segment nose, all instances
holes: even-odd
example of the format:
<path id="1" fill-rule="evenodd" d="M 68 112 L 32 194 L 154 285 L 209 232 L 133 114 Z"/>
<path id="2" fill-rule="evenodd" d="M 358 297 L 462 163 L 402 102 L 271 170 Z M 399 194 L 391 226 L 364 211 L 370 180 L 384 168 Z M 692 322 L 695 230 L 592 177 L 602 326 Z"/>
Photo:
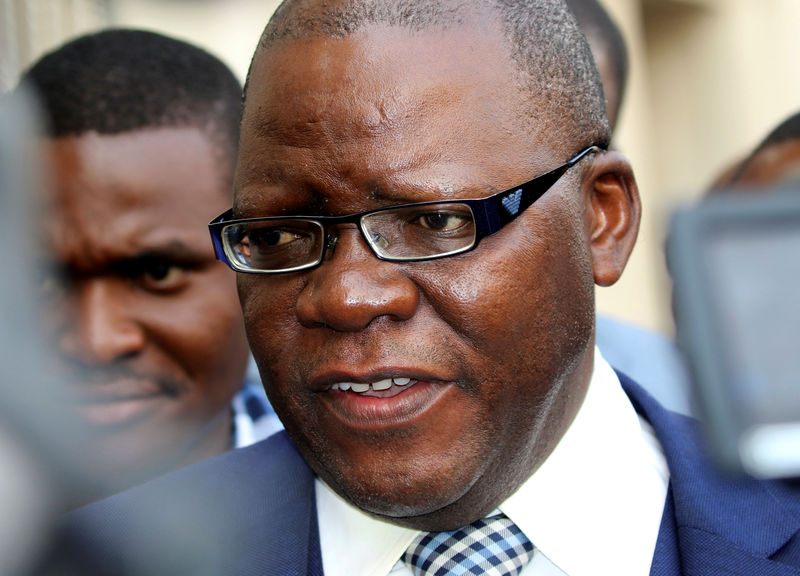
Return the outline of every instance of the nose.
<path id="1" fill-rule="evenodd" d="M 144 347 L 145 341 L 144 329 L 134 319 L 124 296 L 125 288 L 123 279 L 100 278 L 78 282 L 72 287 L 69 302 L 64 304 L 68 309 L 65 315 L 65 322 L 59 340 L 61 350 L 66 355 L 91 365 L 105 365 L 138 352 Z"/>
<path id="2" fill-rule="evenodd" d="M 356 228 L 344 228 L 338 233 L 335 249 L 327 251 L 327 260 L 309 273 L 309 279 L 298 297 L 297 312 L 300 323 L 307 327 L 325 326 L 338 331 L 351 332 L 363 330 L 376 319 L 384 317 L 397 321 L 409 320 L 415 313 L 419 304 L 419 290 L 412 280 L 403 274 L 399 264 L 382 261 L 376 258 Z"/>

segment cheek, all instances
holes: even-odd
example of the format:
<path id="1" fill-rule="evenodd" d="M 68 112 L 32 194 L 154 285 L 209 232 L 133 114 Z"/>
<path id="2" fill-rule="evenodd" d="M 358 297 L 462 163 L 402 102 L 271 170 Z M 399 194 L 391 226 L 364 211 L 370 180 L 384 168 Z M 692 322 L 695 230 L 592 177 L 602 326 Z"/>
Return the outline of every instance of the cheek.
<path id="1" fill-rule="evenodd" d="M 197 400 L 215 406 L 227 403 L 241 385 L 246 367 L 248 352 L 241 312 L 237 301 L 232 278 L 219 279 L 213 275 L 200 274 L 186 291 L 178 295 L 166 306 L 151 316 L 149 323 L 150 331 L 157 343 L 173 361 L 191 384 Z"/>
<path id="2" fill-rule="evenodd" d="M 506 235 L 486 238 L 475 252 L 443 261 L 435 272 L 419 274 L 418 284 L 438 316 L 467 343 L 485 372 L 477 375 L 481 378 L 519 380 L 521 372 L 535 382 L 552 382 L 571 369 L 590 343 L 594 318 L 594 298 L 593 279 L 587 246 L 583 239 L 583 222 L 565 209 L 561 214 L 557 209 L 547 212 L 554 215 L 535 214 L 534 226 L 509 228 Z M 517 393 L 538 394 L 546 391 L 516 390 Z"/>
<path id="3" fill-rule="evenodd" d="M 237 285 L 243 318 L 248 340 L 255 359 L 261 370 L 265 382 L 286 379 L 281 377 L 281 372 L 289 372 L 294 364 L 285 360 L 294 357 L 293 348 L 297 345 L 301 330 L 295 315 L 296 302 L 302 287 L 295 278 L 288 276 L 269 278 L 254 275 L 238 274 Z"/>

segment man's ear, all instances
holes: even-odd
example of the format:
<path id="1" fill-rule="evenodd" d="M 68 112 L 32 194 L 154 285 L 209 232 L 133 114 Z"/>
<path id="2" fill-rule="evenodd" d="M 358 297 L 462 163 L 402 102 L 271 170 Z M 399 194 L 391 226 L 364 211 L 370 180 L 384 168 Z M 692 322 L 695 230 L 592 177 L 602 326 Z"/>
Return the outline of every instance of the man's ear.
<path id="1" fill-rule="evenodd" d="M 595 284 L 602 286 L 610 286 L 619 279 L 631 253 L 638 233 L 641 214 L 641 205 L 637 186 L 631 165 L 623 155 L 615 151 L 604 151 L 597 155 L 584 182 L 589 199 L 587 203 L 588 218 L 586 223 L 592 258 Z"/>

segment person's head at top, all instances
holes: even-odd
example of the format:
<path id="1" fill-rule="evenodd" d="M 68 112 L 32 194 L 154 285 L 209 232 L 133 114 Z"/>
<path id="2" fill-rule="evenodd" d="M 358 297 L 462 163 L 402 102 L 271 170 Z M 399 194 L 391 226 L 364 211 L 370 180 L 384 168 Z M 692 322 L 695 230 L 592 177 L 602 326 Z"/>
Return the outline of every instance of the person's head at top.
<path id="1" fill-rule="evenodd" d="M 619 28 L 598 0 L 567 0 L 567 4 L 575 16 L 588 41 L 600 75 L 606 99 L 606 110 L 612 134 L 615 129 L 626 91 L 628 71 L 628 56 L 625 41 Z"/>
<path id="2" fill-rule="evenodd" d="M 358 508 L 405 526 L 449 530 L 486 515 L 514 491 L 550 454 L 580 408 L 592 375 L 594 348 L 594 284 L 611 285 L 619 278 L 635 240 L 641 207 L 631 169 L 621 154 L 605 151 L 610 135 L 600 81 L 583 35 L 561 0 L 514 2 L 458 1 L 288 0 L 280 6 L 263 33 L 248 75 L 232 210 L 213 223 L 218 254 L 234 266 L 249 341 L 272 403 L 303 456 L 323 481 Z"/>
<path id="3" fill-rule="evenodd" d="M 53 168 L 53 190 L 42 217 L 45 236 L 43 255 L 53 272 L 43 282 L 42 293 L 59 353 L 59 369 L 73 379 L 80 417 L 96 432 L 96 444 L 86 449 L 97 453 L 105 480 L 117 488 L 229 449 L 231 436 L 231 399 L 242 386 L 248 351 L 233 280 L 208 247 L 207 220 L 229 203 L 238 138 L 242 88 L 229 69 L 216 58 L 192 45 L 153 33 L 129 30 L 111 30 L 75 39 L 42 58 L 24 74 L 22 82 L 37 92 L 48 124 L 43 146 Z"/>
<path id="4" fill-rule="evenodd" d="M 756 147 L 752 152 L 725 176 L 718 179 L 708 192 L 713 195 L 732 190 L 767 191 L 779 187 L 800 184 L 800 111 L 784 120 L 769 133 Z"/>

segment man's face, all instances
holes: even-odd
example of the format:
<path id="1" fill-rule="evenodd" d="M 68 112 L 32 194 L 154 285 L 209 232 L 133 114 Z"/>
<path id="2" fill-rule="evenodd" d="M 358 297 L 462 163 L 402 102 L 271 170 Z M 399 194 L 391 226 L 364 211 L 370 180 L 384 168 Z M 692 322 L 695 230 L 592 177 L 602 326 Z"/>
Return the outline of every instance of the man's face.
<path id="1" fill-rule="evenodd" d="M 228 203 L 227 170 L 211 140 L 198 129 L 163 128 L 108 135 L 89 134 L 44 141 L 53 160 L 55 191 L 44 220 L 46 228 L 45 251 L 55 270 L 43 287 L 60 353 L 59 367 L 72 377 L 81 418 L 97 432 L 98 459 L 108 477 L 131 475 L 119 482 L 138 480 L 228 448 L 230 429 L 229 401 L 241 385 L 247 358 L 247 347 L 233 279 L 227 269 L 214 260 L 205 224 Z"/>
<path id="2" fill-rule="evenodd" d="M 431 528 L 454 528 L 489 512 L 516 488 L 550 452 L 580 405 L 592 364 L 593 279 L 584 232 L 580 167 L 576 167 L 521 217 L 469 253 L 435 261 L 393 264 L 375 259 L 356 229 L 348 224 L 338 229 L 338 242 L 319 268 L 306 272 L 266 276 L 239 274 L 238 285 L 249 340 L 272 401 L 301 452 L 324 481 L 359 507 L 402 524 Z M 515 69 L 504 49 L 484 31 L 467 27 L 413 34 L 396 28 L 372 27 L 342 39 L 311 38 L 279 44 L 256 58 L 248 91 L 233 205 L 237 218 L 285 214 L 343 214 L 407 202 L 484 196 L 523 182 L 566 161 L 587 142 L 555 144 L 526 126 L 521 95 L 514 87 Z"/>

